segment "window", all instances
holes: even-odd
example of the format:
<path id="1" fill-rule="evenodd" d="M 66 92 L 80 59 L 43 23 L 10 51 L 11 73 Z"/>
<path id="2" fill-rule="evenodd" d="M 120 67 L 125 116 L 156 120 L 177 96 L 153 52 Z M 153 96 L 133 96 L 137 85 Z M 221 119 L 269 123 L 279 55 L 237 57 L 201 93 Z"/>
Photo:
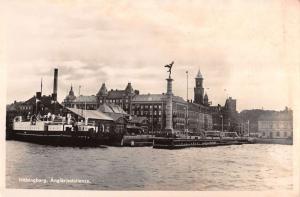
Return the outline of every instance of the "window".
<path id="1" fill-rule="evenodd" d="M 158 105 L 158 108 L 161 109 L 161 105 Z"/>
<path id="2" fill-rule="evenodd" d="M 287 132 L 284 132 L 284 137 L 287 137 Z"/>
<path id="3" fill-rule="evenodd" d="M 152 109 L 152 105 L 150 105 L 150 109 Z"/>
<path id="4" fill-rule="evenodd" d="M 278 138 L 280 136 L 280 132 L 277 132 L 276 136 L 277 135 Z"/>

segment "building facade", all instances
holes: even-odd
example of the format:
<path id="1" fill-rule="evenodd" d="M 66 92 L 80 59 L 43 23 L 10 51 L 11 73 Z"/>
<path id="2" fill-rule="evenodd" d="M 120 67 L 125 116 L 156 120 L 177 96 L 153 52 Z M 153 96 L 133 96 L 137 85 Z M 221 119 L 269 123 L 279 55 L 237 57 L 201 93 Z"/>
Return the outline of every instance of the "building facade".
<path id="1" fill-rule="evenodd" d="M 181 131 L 189 130 L 191 132 L 197 133 L 212 129 L 212 118 L 207 107 L 199 105 L 198 104 L 185 101 L 184 99 L 178 96 L 173 96 L 172 100 L 172 104 L 173 126 L 174 130 Z M 134 97 L 132 101 L 132 115 L 140 117 L 146 117 L 149 122 L 149 132 L 154 132 L 163 131 L 165 128 L 167 94 L 142 94 Z"/>
<path id="2" fill-rule="evenodd" d="M 210 106 L 210 111 L 212 115 L 213 121 L 213 130 L 223 131 L 230 132 L 235 132 L 240 135 L 241 135 L 241 125 L 239 115 L 236 109 L 236 101 L 237 100 L 230 97 L 226 99 L 224 106 L 219 105 L 215 106 Z"/>
<path id="3" fill-rule="evenodd" d="M 267 114 L 261 115 L 258 120 L 258 131 L 261 137 L 264 138 L 292 138 L 293 136 L 293 115 L 291 110 L 287 109 L 286 110 L 278 112 L 274 112 Z"/>
<path id="4" fill-rule="evenodd" d="M 86 96 L 81 95 L 76 97 L 71 86 L 69 93 L 63 101 L 63 105 L 66 107 L 95 110 L 104 104 L 112 104 L 120 106 L 124 111 L 133 117 L 141 117 L 147 119 L 148 127 L 149 133 L 153 132 L 164 131 L 166 119 L 167 94 L 139 94 L 139 91 L 133 89 L 131 83 L 128 83 L 124 90 L 108 90 L 105 83 L 103 83 L 96 95 Z M 194 87 L 195 98 L 194 102 L 190 101 L 186 102 L 183 98 L 176 96 L 172 96 L 172 106 L 173 126 L 174 130 L 196 132 L 202 132 L 205 130 L 211 130 L 213 123 L 209 108 L 209 103 L 207 94 L 204 93 L 203 78 L 200 69 L 195 78 L 195 89 Z"/>
<path id="5" fill-rule="evenodd" d="M 121 106 L 126 113 L 131 114 L 131 104 L 132 100 L 135 96 L 139 94 L 139 91 L 133 89 L 131 83 L 128 83 L 125 89 L 123 90 L 115 90 L 111 89 L 109 92 L 104 82 L 96 95 L 92 95 L 88 96 L 80 95 L 76 97 L 71 86 L 69 93 L 64 100 L 62 104 L 66 107 L 69 107 L 83 109 L 93 110 L 97 109 L 100 105 L 107 103 L 109 104 L 113 104 Z"/>

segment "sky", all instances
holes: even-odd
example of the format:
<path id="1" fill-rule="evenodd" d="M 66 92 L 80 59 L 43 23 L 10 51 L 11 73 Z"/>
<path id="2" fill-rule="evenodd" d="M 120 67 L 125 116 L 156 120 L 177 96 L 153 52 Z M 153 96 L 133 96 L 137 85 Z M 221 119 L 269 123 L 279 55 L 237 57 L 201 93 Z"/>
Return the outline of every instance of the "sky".
<path id="1" fill-rule="evenodd" d="M 165 65 L 174 61 L 172 73 L 174 94 L 186 98 L 187 92 L 187 80 L 186 71 L 189 70 L 188 85 L 189 99 L 193 99 L 194 78 L 200 68 L 204 81 L 205 91 L 213 105 L 224 104 L 228 95 L 237 100 L 237 110 L 259 108 L 281 110 L 286 106 L 292 107 L 295 101 L 293 93 L 300 73 L 299 49 L 300 21 L 300 0 L 258 0 L 246 1 L 242 0 L 208 1 L 197 0 L 131 1 L 96 1 L 92 0 L 82 1 L 54 0 L 44 1 L 30 0 L 25 2 L 12 0 L 2 4 L 2 27 L 4 27 L 2 56 L 6 71 L 6 102 L 27 100 L 40 90 L 41 77 L 43 80 L 43 93 L 48 95 L 52 93 L 54 68 L 59 68 L 58 95 L 59 102 L 64 99 L 72 85 L 77 96 L 81 85 L 81 95 L 95 95 L 105 81 L 108 89 L 124 89 L 129 81 L 134 89 L 138 89 L 141 94 L 166 92 L 166 79 L 168 75 Z"/>

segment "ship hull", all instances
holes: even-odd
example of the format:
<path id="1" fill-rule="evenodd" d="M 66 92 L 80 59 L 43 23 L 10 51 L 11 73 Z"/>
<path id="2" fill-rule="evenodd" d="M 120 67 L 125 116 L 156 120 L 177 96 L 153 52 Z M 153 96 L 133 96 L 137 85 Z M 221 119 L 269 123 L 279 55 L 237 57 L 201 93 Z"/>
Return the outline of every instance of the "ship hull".
<path id="1" fill-rule="evenodd" d="M 78 132 L 54 131 L 12 131 L 7 133 L 9 141 L 10 140 L 15 140 L 33 143 L 44 145 L 59 146 L 67 146 L 72 147 L 76 146 L 83 147 L 97 147 L 103 145 L 108 138 L 102 135 L 97 135 L 93 133 L 85 132 Z"/>

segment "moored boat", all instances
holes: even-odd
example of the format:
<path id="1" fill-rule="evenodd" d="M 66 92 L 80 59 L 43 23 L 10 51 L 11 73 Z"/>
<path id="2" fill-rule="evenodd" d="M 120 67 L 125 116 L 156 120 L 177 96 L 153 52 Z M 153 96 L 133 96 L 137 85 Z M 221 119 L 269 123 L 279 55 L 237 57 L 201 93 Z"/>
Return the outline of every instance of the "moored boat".
<path id="1" fill-rule="evenodd" d="M 88 123 L 79 122 L 71 121 L 69 117 L 68 121 L 60 120 L 51 120 L 47 119 L 43 120 L 39 119 L 35 119 L 35 115 L 28 120 L 23 121 L 22 116 L 16 116 L 13 121 L 13 128 L 6 133 L 10 136 L 10 139 L 30 142 L 39 144 L 59 146 L 97 146 L 101 145 L 107 136 L 104 132 L 95 125 Z"/>

